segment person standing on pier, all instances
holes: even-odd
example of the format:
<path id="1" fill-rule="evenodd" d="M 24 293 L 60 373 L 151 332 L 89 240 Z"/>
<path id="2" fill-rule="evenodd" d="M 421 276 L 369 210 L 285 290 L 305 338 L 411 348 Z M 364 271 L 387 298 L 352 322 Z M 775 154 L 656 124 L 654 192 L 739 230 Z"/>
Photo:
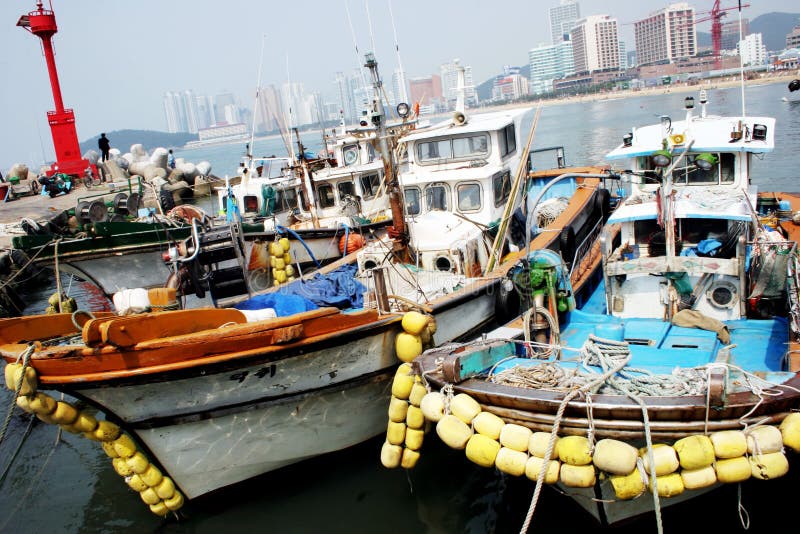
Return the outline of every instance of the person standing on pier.
<path id="1" fill-rule="evenodd" d="M 107 138 L 105 133 L 101 133 L 101 137 L 98 140 L 98 147 L 101 152 L 101 161 L 107 161 L 109 157 L 110 143 L 109 139 Z"/>
<path id="2" fill-rule="evenodd" d="M 167 164 L 170 169 L 175 169 L 176 164 L 174 155 L 172 149 L 168 149 L 168 157 Z"/>

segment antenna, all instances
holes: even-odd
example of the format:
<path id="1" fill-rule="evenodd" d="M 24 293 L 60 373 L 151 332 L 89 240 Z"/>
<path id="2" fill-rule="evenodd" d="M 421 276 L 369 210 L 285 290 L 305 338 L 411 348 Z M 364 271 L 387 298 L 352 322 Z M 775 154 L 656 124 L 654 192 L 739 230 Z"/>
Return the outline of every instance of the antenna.
<path id="1" fill-rule="evenodd" d="M 287 110 L 288 115 L 287 120 L 288 125 L 287 127 L 288 135 L 291 136 L 291 128 L 293 127 L 292 112 L 292 103 L 293 99 L 289 67 L 289 57 L 287 51 L 286 58 L 287 88 Z M 293 162 L 295 161 L 295 155 L 293 145 L 290 141 L 287 145 L 291 148 L 290 152 L 290 156 Z"/>
<path id="2" fill-rule="evenodd" d="M 361 62 L 360 55 L 352 21 L 347 0 L 345 0 L 345 5 L 347 17 L 355 50 L 355 55 L 357 68 L 362 80 L 362 87 L 367 88 L 367 81 L 363 69 Z"/>
<path id="3" fill-rule="evenodd" d="M 364 0 L 365 7 L 370 35 L 371 45 L 373 53 L 376 51 L 375 45 L 374 36 L 370 13 L 368 5 L 368 0 Z"/>
<path id="4" fill-rule="evenodd" d="M 401 95 L 399 95 L 401 102 L 408 102 L 408 97 L 407 93 L 405 72 L 402 63 L 399 48 L 395 23 L 393 13 L 391 0 L 388 0 L 388 4 L 394 37 L 394 41 L 397 57 L 398 64 L 401 76 Z"/>
<path id="5" fill-rule="evenodd" d="M 742 42 L 743 38 L 742 13 L 742 7 L 741 0 L 738 0 L 738 11 L 739 33 L 739 39 L 740 47 L 739 51 L 740 63 L 740 84 L 741 90 L 742 112 L 742 117 L 746 117 L 745 106 L 745 89 L 744 76 L 743 61 L 742 50 L 743 46 Z"/>
<path id="6" fill-rule="evenodd" d="M 260 57 L 258 71 L 256 92 L 252 123 L 250 141 L 248 153 L 248 157 L 252 158 L 256 122 L 256 118 L 259 106 L 262 77 L 262 71 L 264 52 L 264 44 L 266 40 L 266 34 L 262 34 L 262 39 Z"/>

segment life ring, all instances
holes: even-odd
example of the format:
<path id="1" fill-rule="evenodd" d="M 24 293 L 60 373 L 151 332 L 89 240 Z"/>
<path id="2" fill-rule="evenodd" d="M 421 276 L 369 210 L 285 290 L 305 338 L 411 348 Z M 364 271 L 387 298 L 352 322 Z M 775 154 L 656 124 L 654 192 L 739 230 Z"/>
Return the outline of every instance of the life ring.
<path id="1" fill-rule="evenodd" d="M 598 189 L 595 196 L 594 201 L 594 207 L 595 211 L 599 212 L 604 218 L 610 213 L 610 203 L 611 197 L 610 192 L 606 189 Z"/>
<path id="2" fill-rule="evenodd" d="M 571 226 L 567 226 L 562 229 L 559 238 L 559 247 L 563 261 L 569 264 L 575 259 L 576 246 L 575 239 L 575 231 Z"/>

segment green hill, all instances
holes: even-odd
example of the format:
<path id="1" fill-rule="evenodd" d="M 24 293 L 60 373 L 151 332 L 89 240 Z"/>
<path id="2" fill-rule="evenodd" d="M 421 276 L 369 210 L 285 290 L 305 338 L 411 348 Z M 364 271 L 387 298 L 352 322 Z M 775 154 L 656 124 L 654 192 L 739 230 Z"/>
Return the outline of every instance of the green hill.
<path id="1" fill-rule="evenodd" d="M 772 12 L 757 17 L 750 22 L 750 33 L 762 33 L 763 44 L 770 51 L 779 51 L 785 49 L 786 45 L 786 35 L 790 33 L 793 27 L 800 24 L 800 13 L 792 13 Z"/>
<path id="2" fill-rule="evenodd" d="M 149 151 L 158 147 L 181 147 L 189 141 L 197 140 L 197 135 L 186 132 L 174 133 L 146 130 L 118 130 L 105 133 L 110 142 L 112 148 L 117 148 L 123 153 L 129 152 L 131 146 L 135 144 L 142 144 L 145 149 Z M 81 142 L 80 147 L 81 154 L 85 154 L 88 150 L 92 149 L 99 152 L 97 142 L 100 136 L 98 135 Z"/>

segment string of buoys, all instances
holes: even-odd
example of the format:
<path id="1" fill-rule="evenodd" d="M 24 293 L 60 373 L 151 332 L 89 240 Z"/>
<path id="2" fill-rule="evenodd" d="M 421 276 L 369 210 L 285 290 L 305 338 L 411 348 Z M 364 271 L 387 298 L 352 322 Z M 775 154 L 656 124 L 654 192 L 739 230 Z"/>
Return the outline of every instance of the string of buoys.
<path id="1" fill-rule="evenodd" d="M 436 326 L 435 319 L 431 316 L 414 311 L 404 313 L 401 324 L 403 331 L 398 334 L 395 339 L 395 350 L 398 358 L 403 362 L 411 362 L 422 353 L 423 349 L 431 344 L 432 338 L 436 331 Z"/>
<path id="2" fill-rule="evenodd" d="M 78 409 L 68 402 L 55 399 L 48 394 L 38 391 L 38 380 L 34 368 L 18 363 L 11 363 L 6 365 L 4 374 L 6 386 L 15 393 L 19 387 L 19 395 L 16 399 L 17 406 L 26 412 L 34 414 L 41 420 L 49 424 L 57 425 L 66 431 L 76 434 L 81 434 L 88 439 L 100 442 L 105 453 L 111 458 L 114 470 L 125 479 L 128 486 L 137 492 L 153 513 L 162 517 L 181 508 L 184 502 L 184 497 L 170 478 L 166 476 L 141 453 L 130 436 L 122 432 L 119 426 L 109 421 L 97 419 L 86 411 Z"/>
<path id="3" fill-rule="evenodd" d="M 737 483 L 752 478 L 767 480 L 781 477 L 788 472 L 789 466 L 784 447 L 800 452 L 800 413 L 794 412 L 786 416 L 779 426 L 763 425 L 740 430 L 727 430 L 684 437 L 671 445 L 662 443 L 653 445 L 651 467 L 646 448 L 638 449 L 623 441 L 606 438 L 593 443 L 585 436 L 571 435 L 556 438 L 544 477 L 547 484 L 559 482 L 569 487 L 588 488 L 594 486 L 599 477 L 608 478 L 619 500 L 630 500 L 651 489 L 648 476 L 654 469 L 657 480 L 656 484 L 659 497 L 673 497 L 688 489 L 699 489 L 718 483 Z M 452 448 L 464 451 L 469 460 L 483 467 L 493 467 L 513 476 L 525 476 L 536 482 L 542 470 L 551 436 L 549 432 L 535 432 L 524 426 L 506 422 L 496 415 L 482 409 L 479 403 L 467 394 L 448 395 L 435 391 L 428 392 L 420 377 L 412 374 L 410 364 L 402 364 L 395 378 L 389 412 L 390 422 L 381 456 L 384 467 L 414 467 L 420 450 L 413 447 L 414 461 L 405 461 L 410 441 L 400 441 L 402 423 L 400 419 L 403 408 L 418 407 L 425 421 L 436 425 L 436 433 L 443 442 Z M 399 401 L 408 397 L 408 407 Z M 420 428 L 424 428 L 424 423 L 414 422 Z M 419 399 L 420 391 L 427 392 Z"/>
<path id="4" fill-rule="evenodd" d="M 402 363 L 396 372 L 392 385 L 392 393 L 388 413 L 389 417 L 386 440 L 381 449 L 381 463 L 388 468 L 395 468 L 399 466 L 408 469 L 413 468 L 416 464 L 420 455 L 419 451 L 422 445 L 425 431 L 425 418 L 420 407 L 422 399 L 428 393 L 419 376 L 413 374 L 410 363 Z"/>
<path id="5" fill-rule="evenodd" d="M 292 264 L 291 247 L 290 239 L 284 237 L 276 240 L 269 244 L 269 260 L 272 271 L 273 286 L 278 286 L 284 283 L 294 281 L 296 277 L 295 269 Z"/>

